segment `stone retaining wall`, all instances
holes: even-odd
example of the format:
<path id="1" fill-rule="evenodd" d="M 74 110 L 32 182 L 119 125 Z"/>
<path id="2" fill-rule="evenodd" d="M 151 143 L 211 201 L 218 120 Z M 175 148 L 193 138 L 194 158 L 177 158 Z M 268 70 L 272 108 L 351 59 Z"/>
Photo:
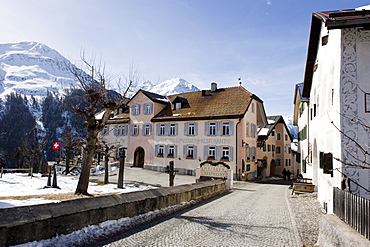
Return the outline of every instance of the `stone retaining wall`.
<path id="1" fill-rule="evenodd" d="M 320 227 L 318 241 L 316 245 L 318 246 L 335 247 L 333 246 L 354 247 L 366 247 L 370 246 L 370 241 L 337 217 L 337 215 L 330 214 L 322 216 L 320 223 Z"/>
<path id="2" fill-rule="evenodd" d="M 116 220 L 125 217 L 131 217 L 184 202 L 209 198 L 220 194 L 226 192 L 225 182 L 216 180 L 217 181 L 208 181 L 187 185 L 183 185 L 128 193 L 77 199 L 56 203 L 0 209 L 0 246 L 9 246 L 44 239 L 48 239 L 61 234 L 67 234 L 80 229 L 89 225 L 94 225 L 109 220 Z"/>

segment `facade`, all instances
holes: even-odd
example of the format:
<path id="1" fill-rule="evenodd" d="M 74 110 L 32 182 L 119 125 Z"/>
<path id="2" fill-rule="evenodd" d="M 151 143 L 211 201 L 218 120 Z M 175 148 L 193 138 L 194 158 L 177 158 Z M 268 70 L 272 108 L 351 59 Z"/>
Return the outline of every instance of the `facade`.
<path id="1" fill-rule="evenodd" d="M 318 189 L 318 198 L 321 204 L 329 213 L 333 213 L 333 187 L 346 188 L 355 194 L 370 199 L 370 170 L 359 168 L 367 158 L 362 152 L 360 146 L 368 150 L 369 133 L 360 122 L 368 122 L 370 118 L 370 88 L 369 77 L 370 55 L 370 10 L 346 10 L 339 11 L 313 13 L 311 27 L 305 73 L 303 85 L 297 85 L 296 89 L 294 118 L 300 130 L 300 146 L 302 170 L 305 176 L 311 178 Z"/>
<path id="2" fill-rule="evenodd" d="M 258 149 L 257 155 L 259 158 L 259 164 L 262 163 L 265 168 L 264 174 L 261 176 L 270 176 L 277 175 L 281 176 L 282 172 L 284 168 L 294 174 L 295 174 L 296 168 L 295 169 L 291 148 L 292 138 L 283 118 L 280 114 L 277 116 L 268 116 L 267 119 L 268 122 L 267 125 L 260 129 L 258 133 L 258 140 L 262 147 Z"/>
<path id="3" fill-rule="evenodd" d="M 105 136 L 106 140 L 118 143 L 116 139 L 124 139 L 122 147 L 127 148 L 126 163 L 136 167 L 141 167 L 158 171 L 165 171 L 170 161 L 174 161 L 176 169 L 182 174 L 195 175 L 195 170 L 203 161 L 210 160 L 214 162 L 223 161 L 231 167 L 236 178 L 240 179 L 243 172 L 251 172 L 250 179 L 254 178 L 251 174 L 257 174 L 257 130 L 267 124 L 265 112 L 262 100 L 242 87 L 218 88 L 216 83 L 212 83 L 211 89 L 168 96 L 166 97 L 141 90 L 137 92 L 127 104 L 129 108 L 128 122 L 119 127 L 126 130 L 121 137 L 116 136 L 117 131 Z M 115 130 L 119 125 L 115 122 L 115 116 L 108 123 L 106 128 Z"/>

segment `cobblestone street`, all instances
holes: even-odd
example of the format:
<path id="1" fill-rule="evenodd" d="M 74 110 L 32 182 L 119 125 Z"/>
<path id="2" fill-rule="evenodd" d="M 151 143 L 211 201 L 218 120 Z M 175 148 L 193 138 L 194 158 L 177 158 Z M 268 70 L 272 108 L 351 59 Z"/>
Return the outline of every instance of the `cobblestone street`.
<path id="1" fill-rule="evenodd" d="M 302 246 L 299 236 L 297 228 L 289 207 L 286 196 L 287 186 L 285 185 L 248 183 L 242 182 L 236 182 L 234 186 L 234 191 L 223 196 L 207 202 L 199 204 L 189 209 L 181 211 L 162 219 L 143 225 L 97 244 L 96 246 Z"/>

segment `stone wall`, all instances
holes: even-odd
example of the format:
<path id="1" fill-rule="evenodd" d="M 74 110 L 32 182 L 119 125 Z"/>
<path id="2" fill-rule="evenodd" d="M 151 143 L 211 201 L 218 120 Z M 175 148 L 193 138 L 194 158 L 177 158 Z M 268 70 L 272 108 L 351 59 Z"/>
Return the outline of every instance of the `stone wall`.
<path id="1" fill-rule="evenodd" d="M 370 241 L 356 231 L 344 222 L 340 220 L 337 216 L 332 214 L 322 216 L 320 223 L 320 227 L 318 241 L 316 245 L 319 246 L 333 247 L 337 246 L 350 247 L 365 247 L 370 246 Z"/>
<path id="2" fill-rule="evenodd" d="M 125 217 L 131 217 L 159 209 L 189 201 L 206 199 L 220 194 L 226 192 L 226 187 L 223 181 L 216 180 L 214 181 L 206 181 L 198 183 L 173 187 L 165 187 L 157 189 L 128 193 L 77 199 L 56 203 L 0 209 L 0 246 L 9 246 L 44 239 L 48 239 L 61 234 L 67 234 L 80 229 L 89 225 L 94 225 L 109 220 L 116 220 Z"/>

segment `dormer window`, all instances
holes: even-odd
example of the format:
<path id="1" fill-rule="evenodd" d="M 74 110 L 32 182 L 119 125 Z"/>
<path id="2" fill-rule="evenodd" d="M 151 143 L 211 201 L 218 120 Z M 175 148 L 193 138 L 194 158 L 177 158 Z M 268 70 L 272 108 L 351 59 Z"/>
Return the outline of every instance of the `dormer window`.
<path id="1" fill-rule="evenodd" d="M 181 103 L 179 102 L 180 103 L 175 103 L 175 110 L 180 110 L 181 108 Z"/>

